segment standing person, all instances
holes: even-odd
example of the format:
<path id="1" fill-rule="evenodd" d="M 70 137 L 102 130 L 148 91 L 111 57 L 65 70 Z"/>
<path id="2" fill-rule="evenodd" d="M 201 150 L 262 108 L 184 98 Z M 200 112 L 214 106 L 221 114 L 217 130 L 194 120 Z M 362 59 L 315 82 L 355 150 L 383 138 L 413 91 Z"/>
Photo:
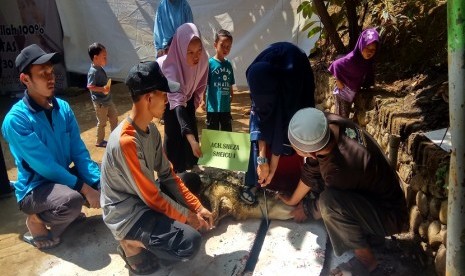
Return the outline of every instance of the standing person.
<path id="1" fill-rule="evenodd" d="M 349 118 L 352 104 L 356 94 L 359 92 L 362 87 L 367 88 L 374 84 L 374 57 L 379 47 L 379 35 L 375 28 L 371 28 L 363 31 L 360 35 L 354 50 L 353 50 L 345 56 L 336 60 L 330 65 L 329 70 L 336 79 L 336 84 L 333 93 L 335 97 L 335 105 L 336 109 L 335 113 L 345 118 Z"/>
<path id="2" fill-rule="evenodd" d="M 6 115 L 2 127 L 2 133 L 9 145 L 18 170 L 18 179 L 14 184 L 16 197 L 21 211 L 27 214 L 26 223 L 29 232 L 23 235 L 23 239 L 40 249 L 48 249 L 56 246 L 61 242 L 60 237 L 63 232 L 80 214 L 83 203 L 86 199 L 92 208 L 100 208 L 99 198 L 100 172 L 96 163 L 91 160 L 89 153 L 80 137 L 80 131 L 75 116 L 68 103 L 54 96 L 55 75 L 53 65 L 59 62 L 61 58 L 58 53 L 46 53 L 35 43 L 23 49 L 17 57 L 15 62 L 20 74 L 20 80 L 27 88 L 21 101 L 17 102 Z M 75 164 L 73 168 L 69 168 L 71 164 Z"/>
<path id="3" fill-rule="evenodd" d="M 292 197 L 280 196 L 285 204 L 297 206 L 293 212 L 296 221 L 302 221 L 308 218 L 323 219 L 336 256 L 340 255 L 349 250 L 353 250 L 356 257 L 332 270 L 330 275 L 346 275 L 347 271 L 351 271 L 353 275 L 367 275 L 377 268 L 378 263 L 371 249 L 370 241 L 378 241 L 382 238 L 407 230 L 408 224 L 408 213 L 405 199 L 396 173 L 376 142 L 371 136 L 352 121 L 334 114 L 328 114 L 313 108 L 305 108 L 295 114 L 289 124 L 288 136 L 292 146 L 299 155 L 306 158 L 302 171 L 301 179 Z M 304 196 L 311 193 L 314 200 Z"/>
<path id="4" fill-rule="evenodd" d="M 8 195 L 10 195 L 13 190 L 12 190 L 8 176 L 3 152 L 1 145 L 0 146 L 0 197 Z"/>
<path id="5" fill-rule="evenodd" d="M 207 82 L 208 74 L 208 58 L 202 43 L 200 34 L 196 26 L 191 23 L 185 23 L 178 28 L 173 38 L 169 53 L 157 60 L 165 76 L 169 79 L 180 83 L 179 93 L 169 93 L 168 98 L 169 102 L 164 114 L 165 131 L 164 142 L 164 148 L 168 158 L 172 164 L 175 172 L 180 173 L 193 168 L 197 163 L 198 159 L 202 154 L 199 144 L 196 116 L 195 112 L 203 100 Z"/>
<path id="6" fill-rule="evenodd" d="M 241 191 L 241 197 L 244 202 L 251 204 L 256 202 L 257 185 L 279 191 L 292 193 L 299 180 L 299 168 L 303 161 L 292 149 L 287 138 L 287 130 L 289 122 L 296 111 L 302 108 L 314 106 L 314 91 L 315 87 L 313 74 L 309 60 L 304 52 L 292 43 L 284 42 L 278 42 L 271 45 L 259 54 L 246 71 L 246 75 L 250 90 L 251 103 L 250 128 L 251 149 L 248 169 L 245 180 L 246 187 Z"/>
<path id="7" fill-rule="evenodd" d="M 185 185 L 191 185 L 192 180 L 200 181 L 199 176 L 193 173 L 186 173 L 181 178 L 172 171 L 170 164 L 163 152 L 161 136 L 153 122 L 153 118 L 160 118 L 163 114 L 167 100 L 166 93 L 179 90 L 179 84 L 167 81 L 156 62 L 145 62 L 134 66 L 126 79 L 133 103 L 129 116 L 112 132 L 102 162 L 102 188 L 101 201 L 104 221 L 120 244 L 117 250 L 134 274 L 150 274 L 158 269 L 158 259 L 170 261 L 185 261 L 193 258 L 199 249 L 201 236 L 197 230 L 201 228 L 212 229 L 212 215 L 189 190 Z M 153 176 L 156 171 L 158 179 Z"/>
<path id="8" fill-rule="evenodd" d="M 154 26 L 154 39 L 156 54 L 157 58 L 167 54 L 170 45 L 170 41 L 172 38 L 178 27 L 185 23 L 193 23 L 193 16 L 191 8 L 189 4 L 186 0 L 161 0 L 156 12 Z"/>
<path id="9" fill-rule="evenodd" d="M 229 60 L 225 58 L 230 52 L 233 40 L 232 36 L 229 31 L 221 29 L 215 35 L 214 47 L 216 52 L 214 56 L 209 59 L 209 64 L 208 83 L 206 95 L 207 127 L 209 129 L 227 131 L 232 131 L 231 103 L 233 96 L 233 86 L 235 83 L 234 75 L 232 66 Z"/>
<path id="10" fill-rule="evenodd" d="M 115 129 L 118 123 L 118 116 L 115 104 L 113 103 L 110 91 L 111 87 L 108 83 L 108 79 L 105 71 L 103 68 L 107 63 L 107 53 L 106 49 L 102 44 L 95 42 L 88 47 L 88 53 L 92 63 L 88 73 L 87 82 L 87 87 L 91 93 L 91 97 L 96 114 L 97 122 L 97 129 L 96 142 L 95 146 L 100 147 L 106 147 L 107 141 L 104 140 L 105 134 L 106 121 L 109 120 L 111 132 Z"/>

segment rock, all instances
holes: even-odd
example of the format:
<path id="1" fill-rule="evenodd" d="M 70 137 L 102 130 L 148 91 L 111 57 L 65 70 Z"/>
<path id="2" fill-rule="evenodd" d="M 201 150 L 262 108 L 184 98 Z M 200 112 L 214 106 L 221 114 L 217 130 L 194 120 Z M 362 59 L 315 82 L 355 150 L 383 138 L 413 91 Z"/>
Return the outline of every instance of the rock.
<path id="1" fill-rule="evenodd" d="M 429 222 L 427 221 L 425 221 L 420 224 L 418 229 L 418 233 L 421 239 L 425 241 L 428 239 L 428 232 Z"/>
<path id="2" fill-rule="evenodd" d="M 417 206 L 416 205 L 412 207 L 410 213 L 410 221 L 409 219 L 410 230 L 411 232 L 418 233 L 418 230 L 419 226 L 423 220 L 423 219 Z"/>
<path id="3" fill-rule="evenodd" d="M 399 167 L 399 177 L 405 182 L 409 183 L 411 179 L 413 174 L 412 171 L 412 165 L 410 164 L 400 164 Z M 399 157 L 398 160 L 400 160 Z"/>
<path id="4" fill-rule="evenodd" d="M 410 207 L 416 204 L 416 197 L 415 199 L 416 194 L 414 190 L 411 187 L 411 186 L 404 182 L 405 181 L 400 180 L 405 199 L 406 199 L 407 207 Z"/>
<path id="5" fill-rule="evenodd" d="M 383 149 L 386 149 L 388 147 L 389 139 L 389 133 L 384 133 L 383 138 L 382 136 L 381 142 L 380 144 Z"/>
<path id="6" fill-rule="evenodd" d="M 429 214 L 430 218 L 436 220 L 439 218 L 439 214 L 441 205 L 441 200 L 435 197 L 434 197 L 430 200 L 429 205 Z"/>
<path id="7" fill-rule="evenodd" d="M 435 267 L 436 272 L 438 276 L 444 276 L 446 273 L 446 247 L 443 245 L 441 245 L 438 250 L 434 261 Z"/>
<path id="8" fill-rule="evenodd" d="M 442 237 L 441 233 L 440 235 L 441 229 L 441 224 L 438 220 L 434 220 L 436 221 L 431 222 L 428 227 L 428 243 L 432 250 L 437 250 L 442 243 L 443 242 Z"/>
<path id="9" fill-rule="evenodd" d="M 410 185 L 414 191 L 421 191 L 423 186 L 425 186 L 424 184 L 424 180 L 422 176 L 418 173 L 416 173 L 412 178 L 410 182 Z"/>
<path id="10" fill-rule="evenodd" d="M 440 233 L 443 244 L 446 245 L 447 243 L 447 225 L 442 224 L 441 226 L 441 230 Z"/>
<path id="11" fill-rule="evenodd" d="M 416 197 L 416 204 L 422 216 L 426 218 L 428 216 L 429 208 L 428 199 L 426 195 L 426 194 L 421 191 L 418 191 Z"/>
<path id="12" fill-rule="evenodd" d="M 441 223 L 447 225 L 447 213 L 448 203 L 447 198 L 445 201 L 444 199 L 441 203 L 439 214 L 439 219 Z"/>

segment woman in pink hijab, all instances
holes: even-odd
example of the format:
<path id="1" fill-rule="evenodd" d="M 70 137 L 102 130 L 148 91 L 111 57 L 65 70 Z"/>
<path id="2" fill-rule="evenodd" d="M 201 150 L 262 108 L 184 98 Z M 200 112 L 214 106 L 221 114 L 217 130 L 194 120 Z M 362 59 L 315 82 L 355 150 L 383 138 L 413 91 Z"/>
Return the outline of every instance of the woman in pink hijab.
<path id="1" fill-rule="evenodd" d="M 208 72 L 208 58 L 202 43 L 200 34 L 196 26 L 192 23 L 185 23 L 177 29 L 172 41 L 168 54 L 157 59 L 162 71 L 167 78 L 180 83 L 180 89 L 178 93 L 168 93 L 168 101 L 164 116 L 165 133 L 164 140 L 164 148 L 168 158 L 171 162 L 175 172 L 180 173 L 190 169 L 197 164 L 198 159 L 202 154 L 198 141 L 198 134 L 195 111 L 202 101 L 207 82 Z"/>

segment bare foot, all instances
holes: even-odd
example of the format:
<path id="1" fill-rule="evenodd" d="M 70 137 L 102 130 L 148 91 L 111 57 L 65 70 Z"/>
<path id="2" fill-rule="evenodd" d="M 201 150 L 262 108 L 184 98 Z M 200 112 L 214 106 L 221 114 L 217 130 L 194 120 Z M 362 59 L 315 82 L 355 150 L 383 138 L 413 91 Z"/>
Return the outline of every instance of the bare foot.
<path id="1" fill-rule="evenodd" d="M 39 249 L 45 249 L 54 247 L 60 243 L 60 238 L 56 237 L 54 238 L 51 234 L 42 220 L 35 214 L 28 216 L 26 220 L 26 225 L 29 231 L 30 235 L 24 234 L 24 240 L 30 243 L 35 246 Z"/>

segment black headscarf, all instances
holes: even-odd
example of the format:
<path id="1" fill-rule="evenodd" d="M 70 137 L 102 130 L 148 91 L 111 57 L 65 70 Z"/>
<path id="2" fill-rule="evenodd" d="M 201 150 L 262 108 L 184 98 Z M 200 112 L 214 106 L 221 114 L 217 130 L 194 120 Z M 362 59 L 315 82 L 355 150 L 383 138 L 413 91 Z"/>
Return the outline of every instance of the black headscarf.
<path id="1" fill-rule="evenodd" d="M 261 135 L 261 139 L 265 140 L 271 147 L 272 153 L 279 155 L 283 154 L 285 144 L 289 145 L 287 134 L 287 129 L 291 118 L 298 110 L 307 107 L 314 107 L 314 93 L 315 87 L 313 73 L 307 56 L 302 50 L 293 44 L 288 42 L 278 42 L 271 45 L 260 53 L 248 68 L 246 72 L 246 76 L 250 90 L 253 111 L 258 115 Z"/>

